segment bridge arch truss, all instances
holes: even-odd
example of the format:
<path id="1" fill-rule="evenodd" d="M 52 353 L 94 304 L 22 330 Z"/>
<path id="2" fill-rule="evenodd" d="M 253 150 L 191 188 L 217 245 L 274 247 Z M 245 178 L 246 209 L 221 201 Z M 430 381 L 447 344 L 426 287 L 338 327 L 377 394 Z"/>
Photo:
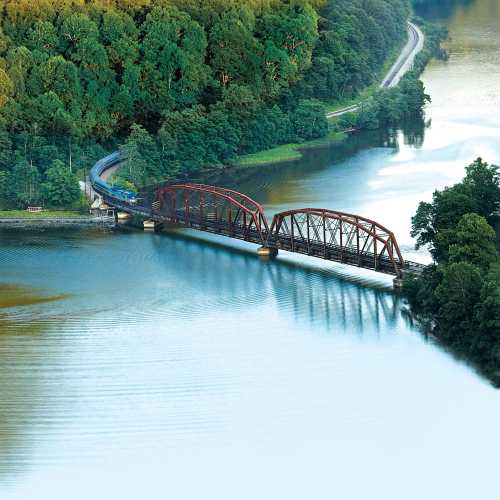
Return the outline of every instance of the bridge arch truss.
<path id="1" fill-rule="evenodd" d="M 405 263 L 394 235 L 391 231 L 374 221 L 356 215 L 323 209 L 306 208 L 287 211 L 276 214 L 273 219 L 268 240 L 268 245 L 281 249 L 313 256 L 342 263 L 366 268 L 393 275 L 401 276 L 405 267 Z"/>
<path id="2" fill-rule="evenodd" d="M 174 223 L 180 224 L 197 229 L 224 235 L 265 245 L 269 231 L 268 223 L 262 206 L 247 196 L 234 190 L 199 184 L 176 184 L 161 188 L 157 191 L 153 209 L 160 217 Z"/>

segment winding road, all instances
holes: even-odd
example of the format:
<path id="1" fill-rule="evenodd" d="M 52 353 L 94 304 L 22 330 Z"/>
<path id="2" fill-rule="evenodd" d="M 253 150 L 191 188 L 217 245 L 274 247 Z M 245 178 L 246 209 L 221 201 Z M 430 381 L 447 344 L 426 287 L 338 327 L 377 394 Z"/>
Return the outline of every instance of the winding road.
<path id="1" fill-rule="evenodd" d="M 425 37 L 419 27 L 408 21 L 408 40 L 399 57 L 381 83 L 379 88 L 391 88 L 396 86 L 404 75 L 412 68 L 416 55 L 423 49 Z M 357 111 L 363 102 L 361 102 L 327 114 L 327 118 L 333 118 Z"/>

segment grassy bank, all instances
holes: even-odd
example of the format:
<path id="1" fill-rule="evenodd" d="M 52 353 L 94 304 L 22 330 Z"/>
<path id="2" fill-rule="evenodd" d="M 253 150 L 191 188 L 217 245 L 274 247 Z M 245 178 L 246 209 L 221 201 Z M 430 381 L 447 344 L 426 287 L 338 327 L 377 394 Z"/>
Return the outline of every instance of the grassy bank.
<path id="1" fill-rule="evenodd" d="M 25 210 L 0 210 L 0 219 L 37 219 L 70 218 L 87 218 L 89 215 L 78 211 L 70 210 L 44 210 L 43 212 L 35 213 L 29 212 Z"/>
<path id="2" fill-rule="evenodd" d="M 254 166 L 298 160 L 302 158 L 302 154 L 301 150 L 322 147 L 342 142 L 347 137 L 346 133 L 334 131 L 330 131 L 324 138 L 314 140 L 302 143 L 293 143 L 281 145 L 271 149 L 239 157 L 236 166 Z"/>

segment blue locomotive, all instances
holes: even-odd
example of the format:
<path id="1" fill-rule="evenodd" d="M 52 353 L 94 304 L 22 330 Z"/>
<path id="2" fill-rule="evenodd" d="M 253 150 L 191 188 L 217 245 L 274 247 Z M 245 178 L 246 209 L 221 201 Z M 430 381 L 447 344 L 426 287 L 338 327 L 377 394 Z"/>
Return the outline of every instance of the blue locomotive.
<path id="1" fill-rule="evenodd" d="M 111 198 L 133 205 L 138 203 L 137 193 L 120 188 L 112 186 L 102 179 L 101 176 L 105 171 L 120 163 L 122 159 L 119 152 L 115 152 L 98 161 L 91 170 L 89 176 L 91 185 L 95 191 L 105 197 Z"/>

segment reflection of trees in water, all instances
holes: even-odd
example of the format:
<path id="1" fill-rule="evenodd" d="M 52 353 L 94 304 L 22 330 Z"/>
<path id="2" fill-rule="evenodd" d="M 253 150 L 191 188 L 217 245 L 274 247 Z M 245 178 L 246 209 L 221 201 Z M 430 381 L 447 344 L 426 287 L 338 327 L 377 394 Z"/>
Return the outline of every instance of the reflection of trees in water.
<path id="1" fill-rule="evenodd" d="M 0 482 L 7 481 L 14 475 L 22 474 L 33 452 L 36 436 L 40 436 L 40 430 L 33 428 L 39 424 L 37 418 L 43 420 L 47 410 L 47 396 L 50 390 L 45 387 L 46 379 L 43 375 L 43 368 L 51 364 L 60 352 L 59 342 L 52 342 L 43 335 L 59 324 L 61 320 L 52 318 L 40 318 L 37 313 L 39 305 L 64 299 L 66 296 L 51 296 L 37 290 L 10 284 L 0 284 Z M 17 241 L 38 246 L 40 242 L 37 236 L 28 232 L 21 232 Z M 44 432 L 48 431 L 50 426 L 45 418 Z"/>
<path id="2" fill-rule="evenodd" d="M 387 330 L 399 320 L 401 305 L 398 296 L 388 291 L 367 286 L 368 282 L 356 277 L 351 279 L 339 276 L 331 269 L 311 269 L 294 262 L 280 260 L 262 261 L 256 256 L 245 251 L 223 247 L 215 243 L 197 240 L 175 235 L 156 238 L 158 253 L 164 255 L 165 264 L 176 282 L 187 282 L 198 291 L 216 299 L 220 304 L 237 309 L 242 307 L 251 308 L 273 301 L 282 313 L 300 322 L 306 322 L 333 333 L 340 332 L 361 332 L 366 329 L 382 332 Z M 164 243 L 168 237 L 168 252 Z M 267 318 L 261 318 L 264 324 Z"/>
<path id="3" fill-rule="evenodd" d="M 402 133 L 404 145 L 416 148 L 421 148 L 424 142 L 425 138 L 426 129 L 431 126 L 431 120 L 426 121 L 420 117 L 410 121 L 408 121 L 403 124 L 400 129 L 388 130 L 380 133 L 381 142 L 384 147 L 391 148 L 397 150 L 400 148 L 400 132 Z"/>
<path id="4" fill-rule="evenodd" d="M 254 167 L 231 167 L 213 171 L 208 173 L 199 173 L 184 181 L 204 183 L 235 189 L 248 195 L 261 203 L 273 203 L 276 189 L 282 186 L 289 186 L 303 181 L 333 165 L 342 163 L 361 151 L 379 147 L 398 149 L 399 130 L 380 130 L 353 134 L 345 141 L 328 147 L 322 147 L 303 151 L 303 159 L 271 165 Z M 402 125 L 402 130 L 405 144 L 421 148 L 425 135 L 425 130 L 429 125 L 420 116 Z M 147 203 L 152 203 L 157 186 L 145 188 L 142 194 Z M 286 193 L 280 192 L 280 198 L 286 199 Z"/>
<path id="5" fill-rule="evenodd" d="M 49 249 L 53 248 L 58 250 L 63 246 L 71 247 L 78 246 L 82 246 L 92 242 L 106 241 L 113 234 L 110 229 L 86 227 L 87 228 L 69 227 L 67 228 L 48 229 L 38 228 L 36 230 L 26 229 L 0 229 L 0 239 L 1 243 L 0 264 L 5 259 L 9 257 L 8 248 L 21 248 L 25 250 L 29 248 L 38 248 Z"/>
<path id="6" fill-rule="evenodd" d="M 416 5 L 416 14 L 427 19 L 445 19 L 449 18 L 457 7 L 471 7 L 477 0 L 421 0 Z"/>
<path id="7" fill-rule="evenodd" d="M 50 358 L 47 352 L 40 353 L 40 346 L 37 340 L 49 328 L 43 322 L 14 319 L 3 312 L 0 316 L 0 483 L 12 480 L 15 475 L 23 474 L 35 446 L 34 437 L 36 432 L 32 430 L 41 407 L 45 404 L 44 399 L 46 392 L 43 386 L 43 378 L 34 361 L 41 357 Z"/>
<path id="8" fill-rule="evenodd" d="M 409 122 L 405 123 L 402 127 L 403 137 L 404 135 L 404 143 L 409 146 L 417 148 L 422 148 L 425 138 L 425 130 L 431 126 L 431 120 L 426 122 L 423 118 L 419 118 Z"/>
<path id="9" fill-rule="evenodd" d="M 241 191 L 261 202 L 268 202 L 269 194 L 286 181 L 290 184 L 294 181 L 300 182 L 333 165 L 348 159 L 360 151 L 375 147 L 381 147 L 384 143 L 384 133 L 378 132 L 366 132 L 352 135 L 344 142 L 327 147 L 303 150 L 303 159 L 299 160 L 260 167 L 231 168 L 195 180 L 202 182 L 230 187 Z"/>

